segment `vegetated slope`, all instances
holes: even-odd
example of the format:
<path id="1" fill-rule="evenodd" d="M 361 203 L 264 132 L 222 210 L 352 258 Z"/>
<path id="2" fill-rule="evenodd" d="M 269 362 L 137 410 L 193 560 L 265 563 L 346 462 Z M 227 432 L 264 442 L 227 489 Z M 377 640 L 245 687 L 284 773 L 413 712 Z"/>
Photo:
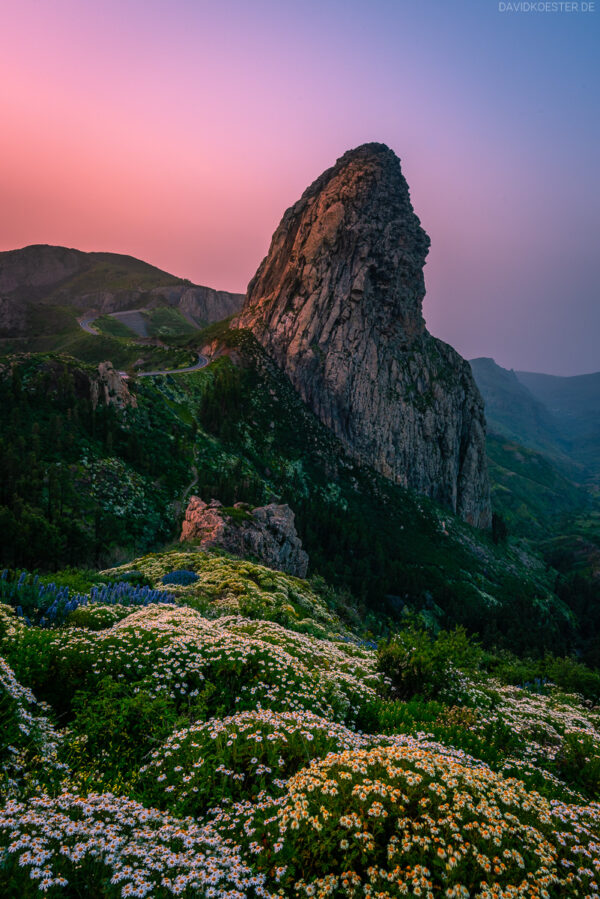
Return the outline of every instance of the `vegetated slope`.
<path id="1" fill-rule="evenodd" d="M 555 458 L 491 433 L 487 439 L 487 447 L 492 485 L 492 496 L 495 510 L 502 515 L 511 533 L 527 537 L 535 541 L 571 530 L 576 519 L 592 516 L 599 507 L 598 500 L 591 492 L 568 476 L 563 465 L 556 462 Z"/>
<path id="2" fill-rule="evenodd" d="M 77 317 L 85 312 L 108 313 L 125 309 L 150 308 L 150 320 L 158 315 L 156 333 L 160 332 L 159 310 L 179 309 L 184 320 L 199 327 L 232 314 L 240 307 L 243 296 L 192 284 L 133 257 L 109 253 L 86 253 L 73 249 L 43 245 L 36 245 L 21 249 L 0 253 L 0 338 L 6 350 L 43 351 L 64 349 L 66 341 L 77 331 Z"/>
<path id="3" fill-rule="evenodd" d="M 69 564 L 96 564 L 152 546 L 172 536 L 176 514 L 173 505 L 190 478 L 191 450 L 191 426 L 171 415 L 167 406 L 156 402 L 152 388 L 143 381 L 136 387 L 137 406 L 120 409 L 100 396 L 96 402 L 92 385 L 98 372 L 66 357 L 30 356 L 0 365 L 0 488 L 1 554 L 4 565 L 23 565 L 49 570 Z"/>
<path id="4" fill-rule="evenodd" d="M 569 464 L 569 458 L 563 445 L 559 424 L 543 402 L 536 398 L 518 378 L 514 371 L 505 369 L 495 363 L 493 359 L 483 357 L 469 360 L 476 381 L 484 400 L 488 432 L 508 438 L 517 443 L 551 456 Z"/>
<path id="5" fill-rule="evenodd" d="M 597 478 L 600 473 L 600 372 L 572 377 L 563 377 L 520 371 L 515 374 L 532 394 L 548 408 L 559 425 L 561 435 L 571 457 L 592 472 Z"/>
<path id="6" fill-rule="evenodd" d="M 111 571 L 61 574 L 55 587 L 25 574 L 0 581 L 0 699 L 4 723 L 0 737 L 0 869 L 5 896 L 124 896 L 255 897 L 462 896 L 582 897 L 594 895 L 600 882 L 600 715 L 592 705 L 600 695 L 600 676 L 573 660 L 550 657 L 535 661 L 484 652 L 460 630 L 432 635 L 410 624 L 377 648 L 366 636 L 359 614 L 340 620 L 333 592 L 244 560 L 179 550 L 145 556 Z"/>
<path id="7" fill-rule="evenodd" d="M 583 378 L 582 398 L 574 397 L 579 379 L 557 379 L 531 375 L 532 382 L 549 385 L 569 383 L 557 400 L 548 392 L 536 398 L 512 371 L 507 371 L 488 359 L 471 360 L 472 368 L 485 401 L 488 420 L 487 448 L 496 522 L 500 531 L 507 525 L 509 533 L 520 535 L 543 556 L 550 568 L 559 570 L 554 589 L 582 623 L 583 646 L 596 659 L 600 659 L 593 647 L 600 607 L 600 503 L 595 474 L 600 444 L 589 435 L 597 419 L 592 415 L 596 398 L 597 380 L 592 376 Z M 579 425 L 568 416 L 568 402 L 572 402 L 573 414 L 579 417 Z M 553 403 L 552 411 L 542 404 L 542 400 Z M 589 623 L 591 635 L 586 635 L 584 621 Z M 578 427 L 589 436 L 581 436 Z"/>
<path id="8" fill-rule="evenodd" d="M 159 338 L 164 341 L 196 334 L 199 326 L 191 323 L 177 308 L 159 306 L 154 308 L 124 311 L 105 314 L 93 320 L 92 327 L 99 332 L 110 336 L 128 338 Z"/>
<path id="9" fill-rule="evenodd" d="M 198 472 L 194 491 L 207 500 L 214 497 L 229 505 L 238 500 L 259 505 L 278 497 L 295 511 L 297 526 L 311 561 L 311 570 L 365 602 L 378 623 L 413 610 L 438 623 L 460 621 L 490 642 L 501 640 L 512 646 L 569 646 L 577 633 L 567 609 L 552 594 L 553 577 L 536 558 L 517 546 L 498 546 L 428 500 L 399 487 L 348 457 L 332 434 L 308 411 L 285 377 L 248 333 L 224 330 L 229 354 L 191 375 L 129 382 L 138 400 L 138 409 L 95 408 L 77 389 L 80 366 L 69 360 L 24 359 L 5 369 L 0 384 L 4 392 L 2 449 L 4 481 L 1 506 L 10 540 L 3 544 L 4 564 L 50 567 L 133 554 L 137 548 L 158 546 L 175 533 L 183 510 L 176 504 L 191 481 L 194 461 Z"/>

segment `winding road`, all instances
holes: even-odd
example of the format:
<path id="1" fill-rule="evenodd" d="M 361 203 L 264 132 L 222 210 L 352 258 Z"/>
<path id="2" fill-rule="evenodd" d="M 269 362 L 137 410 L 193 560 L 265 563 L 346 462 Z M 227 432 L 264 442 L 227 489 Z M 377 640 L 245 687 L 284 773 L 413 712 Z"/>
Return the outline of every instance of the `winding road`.
<path id="1" fill-rule="evenodd" d="M 197 362 L 193 365 L 181 368 L 147 371 L 138 371 L 134 374 L 138 377 L 162 376 L 166 375 L 188 373 L 196 371 L 205 367 L 209 364 L 209 359 L 202 354 L 198 354 Z M 88 316 L 78 320 L 80 327 L 88 333 L 96 336 L 100 336 L 100 332 L 92 326 L 92 324 L 98 316 Z M 118 373 L 123 377 L 128 377 L 127 372 L 121 371 Z"/>
<path id="2" fill-rule="evenodd" d="M 91 317 L 86 317 L 82 319 L 78 320 L 78 322 L 81 328 L 88 333 L 98 336 L 101 333 L 90 325 L 98 316 L 93 316 Z"/>
<path id="3" fill-rule="evenodd" d="M 136 377 L 144 377 L 187 373 L 196 371 L 208 365 L 209 359 L 205 356 L 201 354 L 198 354 L 198 361 L 193 365 L 188 367 L 166 370 L 142 371 L 136 371 Z M 119 373 L 123 375 L 125 373 L 121 372 Z"/>

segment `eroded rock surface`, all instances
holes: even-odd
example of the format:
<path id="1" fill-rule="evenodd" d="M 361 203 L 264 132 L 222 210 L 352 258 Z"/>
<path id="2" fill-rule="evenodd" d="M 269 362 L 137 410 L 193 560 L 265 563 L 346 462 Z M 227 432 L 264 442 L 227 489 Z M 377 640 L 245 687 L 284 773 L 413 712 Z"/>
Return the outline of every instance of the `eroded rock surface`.
<path id="1" fill-rule="evenodd" d="M 197 543 L 201 549 L 220 548 L 242 557 L 254 556 L 264 565 L 302 578 L 306 576 L 309 559 L 296 532 L 294 513 L 288 505 L 271 504 L 253 509 L 246 504 L 238 503 L 231 509 L 226 509 L 217 499 L 207 503 L 197 496 L 191 496 L 182 526 L 181 541 Z"/>
<path id="2" fill-rule="evenodd" d="M 413 210 L 397 156 L 383 144 L 366 144 L 345 154 L 333 167 L 322 174 L 284 215 L 266 256 L 250 284 L 236 327 L 249 328 L 286 375 L 312 410 L 342 441 L 354 457 L 370 465 L 390 479 L 441 502 L 478 527 L 490 526 L 491 510 L 485 447 L 484 405 L 467 362 L 448 345 L 432 337 L 426 329 L 421 307 L 425 291 L 423 269 L 430 242 Z"/>
<path id="3" fill-rule="evenodd" d="M 130 392 L 126 377 L 113 368 L 112 362 L 101 362 L 98 367 L 98 376 L 90 380 L 90 392 L 92 403 L 95 409 L 100 400 L 107 405 L 114 405 L 121 409 L 128 406 L 137 407 L 137 398 Z"/>

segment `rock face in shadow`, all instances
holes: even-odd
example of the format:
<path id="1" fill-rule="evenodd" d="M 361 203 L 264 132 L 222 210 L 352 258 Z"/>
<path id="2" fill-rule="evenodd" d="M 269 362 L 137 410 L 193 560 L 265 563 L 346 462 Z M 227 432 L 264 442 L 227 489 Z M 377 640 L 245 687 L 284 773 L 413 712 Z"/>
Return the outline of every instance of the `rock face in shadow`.
<path id="1" fill-rule="evenodd" d="M 197 543 L 201 549 L 220 548 L 244 558 L 252 556 L 268 567 L 283 571 L 301 578 L 306 576 L 309 559 L 296 532 L 294 513 L 288 505 L 271 504 L 253 509 L 246 504 L 238 503 L 231 509 L 226 509 L 217 499 L 207 503 L 192 495 L 185 514 L 180 541 Z"/>
<path id="2" fill-rule="evenodd" d="M 274 235 L 268 253 L 248 287 L 245 304 L 235 324 L 251 330 L 316 415 L 341 439 L 352 455 L 394 481 L 426 495 L 443 504 L 474 525 L 488 528 L 492 517 L 485 448 L 485 423 L 483 403 L 467 362 L 448 345 L 432 337 L 426 329 L 421 307 L 425 291 L 423 269 L 430 242 L 413 210 L 397 156 L 383 144 L 367 144 L 346 153 L 305 191 L 300 200 L 286 212 Z"/>

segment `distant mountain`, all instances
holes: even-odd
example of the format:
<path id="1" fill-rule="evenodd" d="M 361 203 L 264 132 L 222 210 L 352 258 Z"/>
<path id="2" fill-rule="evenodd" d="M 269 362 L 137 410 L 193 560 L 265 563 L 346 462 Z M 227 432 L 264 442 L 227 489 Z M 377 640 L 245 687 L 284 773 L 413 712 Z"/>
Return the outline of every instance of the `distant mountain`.
<path id="1" fill-rule="evenodd" d="M 50 337 L 77 328 L 77 319 L 84 313 L 104 314 L 129 309 L 170 307 L 177 308 L 194 327 L 201 327 L 231 315 L 241 307 L 244 296 L 193 284 L 130 256 L 99 252 L 87 253 L 74 249 L 45 245 L 33 245 L 24 248 L 0 253 L 0 336 L 11 350 L 11 338 L 24 341 Z M 32 349 L 45 348 L 32 345 Z"/>
<path id="2" fill-rule="evenodd" d="M 485 409 L 489 432 L 508 438 L 529 448 L 555 456 L 564 456 L 558 424 L 544 404 L 531 393 L 519 380 L 514 371 L 505 369 L 495 363 L 494 359 L 482 357 L 470 360 L 474 376 L 485 403 Z"/>
<path id="3" fill-rule="evenodd" d="M 600 475 L 600 372 L 587 375 L 564 377 L 536 373 L 517 371 L 515 376 L 536 398 L 544 404 L 557 424 L 563 444 L 571 457 L 596 475 Z"/>
<path id="4" fill-rule="evenodd" d="M 584 375 L 565 377 L 521 371 L 515 371 L 516 377 L 527 389 L 536 398 L 547 407 L 549 411 L 561 421 L 589 420 L 593 416 L 600 419 L 600 372 Z"/>
<path id="5" fill-rule="evenodd" d="M 597 479 L 600 474 L 600 373 L 571 377 L 563 377 L 534 373 L 509 371 L 497 365 L 492 358 L 471 359 L 471 367 L 484 401 L 489 433 L 507 438 L 528 448 L 541 452 L 560 464 L 569 475 L 577 480 L 589 480 L 589 475 Z"/>

